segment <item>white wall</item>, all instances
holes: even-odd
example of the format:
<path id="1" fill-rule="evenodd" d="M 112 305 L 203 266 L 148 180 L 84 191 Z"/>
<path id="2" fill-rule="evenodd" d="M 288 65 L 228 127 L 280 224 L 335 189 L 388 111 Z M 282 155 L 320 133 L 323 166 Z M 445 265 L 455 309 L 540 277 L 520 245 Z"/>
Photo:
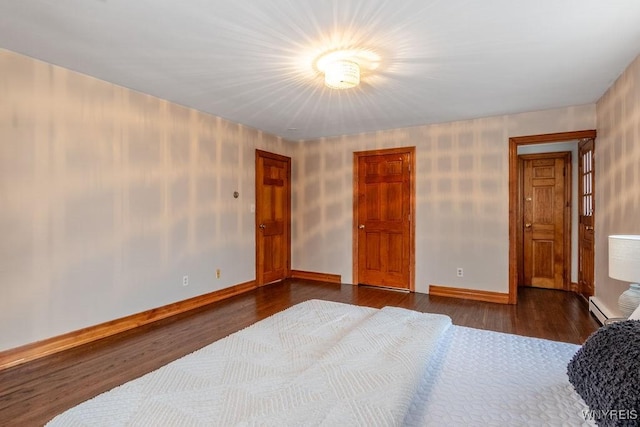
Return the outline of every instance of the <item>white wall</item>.
<path id="1" fill-rule="evenodd" d="M 0 351 L 255 279 L 254 216 L 249 209 L 254 200 L 254 150 L 258 148 L 289 155 L 293 144 L 252 129 L 10 52 L 0 49 L 0 237 Z M 188 273 L 190 285 L 182 287 L 182 276 Z M 215 268 L 222 268 L 222 278 L 215 279 Z M 241 193 L 238 199 L 231 197 L 235 189 Z"/>
<path id="2" fill-rule="evenodd" d="M 430 284 L 508 293 L 508 137 L 589 129 L 595 129 L 595 104 L 560 109 L 385 131 L 374 133 L 306 141 L 298 146 L 293 167 L 296 198 L 293 235 L 294 239 L 293 265 L 296 269 L 341 274 L 344 282 L 350 282 L 352 277 L 352 159 L 355 151 L 416 145 L 417 164 L 416 179 L 416 291 L 426 293 Z M 464 278 L 456 278 L 456 267 L 464 267 Z"/>
<path id="3" fill-rule="evenodd" d="M 595 290 L 596 296 L 613 315 L 618 316 L 617 299 L 622 292 L 627 289 L 629 284 L 608 278 L 608 236 L 614 234 L 640 234 L 640 55 L 629 66 L 597 103 L 597 137 L 595 147 L 595 221 L 596 273 Z"/>
<path id="4" fill-rule="evenodd" d="M 571 183 L 572 188 L 571 193 L 572 202 L 571 209 L 571 280 L 574 284 L 578 282 L 578 251 L 579 209 L 578 189 L 579 185 L 578 178 L 579 173 L 578 154 L 578 141 L 572 142 L 565 142 L 545 144 L 538 144 L 518 146 L 517 154 L 527 154 L 565 152 L 567 151 L 571 152 L 571 172 L 572 170 Z"/>

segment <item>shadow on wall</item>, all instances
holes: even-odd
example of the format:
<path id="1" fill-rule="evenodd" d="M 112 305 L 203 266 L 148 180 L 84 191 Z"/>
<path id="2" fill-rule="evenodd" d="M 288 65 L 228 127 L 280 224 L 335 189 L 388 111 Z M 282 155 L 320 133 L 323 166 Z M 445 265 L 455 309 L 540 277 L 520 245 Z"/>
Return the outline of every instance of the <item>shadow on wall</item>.
<path id="1" fill-rule="evenodd" d="M 249 207 L 255 201 L 254 148 L 287 152 L 282 140 L 233 123 L 13 53 L 0 55 L 0 67 L 11 83 L 3 93 L 4 116 L 12 119 L 0 128 L 0 182 L 13 184 L 3 186 L 0 230 L 3 236 L 2 257 L 7 261 L 0 270 L 1 283 L 20 283 L 4 291 L 0 301 L 0 324 L 14 326 L 1 328 L 0 350 L 128 315 L 255 279 L 254 216 Z M 189 274 L 189 287 L 182 286 L 182 276 Z M 215 268 L 222 268 L 222 279 L 215 279 Z M 233 191 L 239 191 L 241 197 L 233 199 Z"/>

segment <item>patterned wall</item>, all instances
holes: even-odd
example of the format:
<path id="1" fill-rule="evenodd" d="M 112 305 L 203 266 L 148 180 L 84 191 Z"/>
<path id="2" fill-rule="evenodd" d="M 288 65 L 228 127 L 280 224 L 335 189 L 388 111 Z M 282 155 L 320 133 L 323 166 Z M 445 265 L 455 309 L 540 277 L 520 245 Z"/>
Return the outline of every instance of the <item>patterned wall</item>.
<path id="1" fill-rule="evenodd" d="M 508 293 L 508 137 L 595 128 L 595 104 L 576 107 L 385 131 L 375 133 L 307 141 L 298 146 L 294 162 L 296 199 L 293 264 L 298 269 L 340 274 L 345 282 L 350 282 L 352 275 L 352 185 L 353 151 L 416 145 L 417 166 L 416 177 L 416 291 L 427 292 L 430 284 Z M 464 278 L 456 277 L 456 267 L 464 267 Z"/>
<path id="2" fill-rule="evenodd" d="M 259 148 L 287 155 L 292 144 L 252 129 L 17 54 L 0 49 L 0 253 L 0 350 L 6 349 L 255 279 L 254 218 L 249 208 L 254 201 L 254 149 Z M 189 274 L 189 286 L 182 287 L 182 276 Z M 215 268 L 222 268 L 221 279 L 215 279 Z M 241 192 L 238 200 L 232 197 L 234 190 Z"/>
<path id="3" fill-rule="evenodd" d="M 598 134 L 595 147 L 596 209 L 595 215 L 596 225 L 596 295 L 613 314 L 617 315 L 617 299 L 629 284 L 608 278 L 608 236 L 612 234 L 640 234 L 640 55 L 631 64 L 597 103 L 597 128 Z"/>
<path id="4" fill-rule="evenodd" d="M 0 49 L 0 235 L 0 350 L 9 348 L 255 279 L 254 222 L 250 207 L 254 200 L 254 149 L 259 148 L 293 157 L 293 269 L 341 274 L 345 283 L 351 281 L 352 152 L 406 146 L 417 146 L 416 290 L 425 293 L 430 283 L 501 292 L 507 292 L 508 245 L 507 141 L 508 137 L 595 128 L 595 105 L 583 106 L 294 143 L 289 143 L 262 132 Z M 611 157 L 632 149 L 636 160 L 611 176 L 614 183 L 637 178 L 637 150 L 630 142 L 611 145 Z M 611 116 L 633 104 L 634 137 L 638 137 L 637 60 L 634 73 L 635 102 L 629 94 Z M 632 202 L 626 200 L 616 212 L 629 218 L 638 199 L 637 191 Z M 619 124 L 616 133 L 630 134 L 629 125 Z M 465 268 L 465 278 L 455 278 L 455 267 Z M 182 275 L 189 274 L 190 286 L 182 287 Z M 222 279 L 215 279 L 215 268 L 222 268 Z M 241 192 L 238 200 L 231 197 L 234 190 Z"/>

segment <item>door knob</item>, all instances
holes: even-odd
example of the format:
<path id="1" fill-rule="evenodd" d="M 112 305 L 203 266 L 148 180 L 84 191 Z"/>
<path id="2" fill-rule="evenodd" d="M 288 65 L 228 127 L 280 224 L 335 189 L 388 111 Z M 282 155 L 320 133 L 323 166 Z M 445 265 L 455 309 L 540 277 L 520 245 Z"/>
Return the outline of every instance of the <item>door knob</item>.
<path id="1" fill-rule="evenodd" d="M 365 227 L 365 225 L 364 224 L 360 224 L 358 228 L 360 229 L 364 229 Z"/>
<path id="2" fill-rule="evenodd" d="M 525 226 L 525 228 L 531 228 L 532 224 L 530 223 L 526 223 Z"/>
<path id="3" fill-rule="evenodd" d="M 592 226 L 586 226 L 586 230 L 590 231 L 594 230 L 594 227 Z"/>
<path id="4" fill-rule="evenodd" d="M 259 228 L 264 230 L 266 228 L 265 224 L 261 224 L 260 223 Z"/>

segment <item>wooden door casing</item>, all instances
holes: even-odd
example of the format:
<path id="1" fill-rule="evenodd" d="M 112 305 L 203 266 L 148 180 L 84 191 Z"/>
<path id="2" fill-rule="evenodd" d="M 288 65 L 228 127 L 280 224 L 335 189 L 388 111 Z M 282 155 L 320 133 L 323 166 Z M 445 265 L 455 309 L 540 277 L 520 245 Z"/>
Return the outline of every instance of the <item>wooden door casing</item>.
<path id="1" fill-rule="evenodd" d="M 287 157 L 262 151 L 256 149 L 256 212 L 255 216 L 256 244 L 256 281 L 259 286 L 289 277 L 290 273 L 291 243 L 290 231 L 291 227 L 291 216 L 290 195 L 291 159 Z"/>
<path id="2" fill-rule="evenodd" d="M 578 292 L 586 298 L 594 295 L 594 226 L 595 204 L 595 158 L 594 154 L 595 146 L 594 138 L 588 138 L 581 141 L 578 146 L 579 154 L 579 206 L 578 253 Z"/>
<path id="3" fill-rule="evenodd" d="M 415 158 L 415 147 L 354 153 L 354 283 L 410 290 L 414 291 L 414 225 L 412 221 L 415 203 L 413 174 Z"/>
<path id="4" fill-rule="evenodd" d="M 528 286 L 568 290 L 570 283 L 570 161 L 571 152 L 519 156 L 523 162 L 523 219 L 523 285 Z"/>
<path id="5" fill-rule="evenodd" d="M 518 198 L 519 196 L 520 172 L 518 154 L 518 148 L 521 146 L 583 140 L 584 139 L 595 139 L 597 136 L 597 132 L 594 128 L 590 130 L 581 130 L 566 132 L 509 137 L 508 147 L 509 205 L 509 271 L 508 276 L 509 286 L 509 304 L 517 304 L 518 300 L 518 290 L 520 271 L 519 253 L 522 247 L 522 241 L 519 237 L 521 224 L 519 220 L 522 214 L 520 208 L 521 202 Z"/>

